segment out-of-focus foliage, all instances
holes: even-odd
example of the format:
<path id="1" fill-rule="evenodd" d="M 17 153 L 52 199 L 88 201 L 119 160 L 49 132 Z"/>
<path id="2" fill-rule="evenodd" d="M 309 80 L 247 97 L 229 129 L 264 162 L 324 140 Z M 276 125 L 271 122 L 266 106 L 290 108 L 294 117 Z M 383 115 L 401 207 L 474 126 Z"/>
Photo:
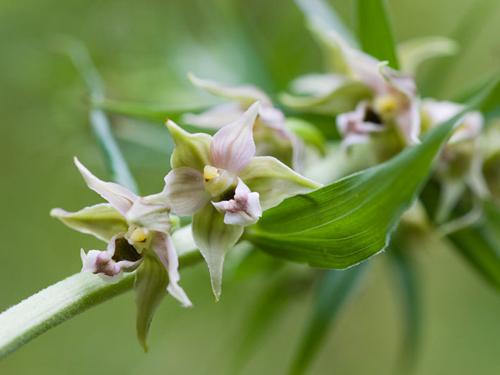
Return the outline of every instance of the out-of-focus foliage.
<path id="1" fill-rule="evenodd" d="M 196 106 L 210 104 L 213 99 L 194 92 L 183 78 L 185 71 L 201 72 L 233 83 L 252 82 L 274 93 L 281 91 L 291 79 L 301 73 L 321 69 L 320 55 L 303 24 L 301 15 L 291 1 L 264 2 L 216 1 L 210 4 L 201 1 L 169 2 L 83 2 L 79 1 L 5 2 L 0 5 L 0 34 L 3 58 L 0 64 L 2 111 L 2 135 L 7 141 L 0 152 L 7 165 L 9 178 L 2 185 L 1 209 L 14 215 L 2 227 L 4 266 L 0 304 L 3 308 L 34 292 L 35 286 L 48 284 L 79 270 L 76 255 L 80 246 L 93 245 L 93 241 L 69 233 L 46 219 L 49 208 L 65 201 L 68 206 L 78 207 L 91 199 L 90 193 L 85 193 L 69 162 L 73 154 L 83 155 L 95 164 L 102 163 L 87 126 L 87 97 L 80 80 L 66 60 L 49 51 L 55 33 L 73 34 L 88 45 L 104 78 L 111 98 L 166 104 L 165 108 L 192 107 L 192 96 L 198 95 Z M 206 276 L 203 268 L 186 272 L 189 287 L 194 290 L 196 310 L 187 313 L 169 304 L 160 307 L 153 336 L 154 348 L 146 358 L 135 344 L 131 327 L 133 315 L 131 296 L 112 302 L 48 334 L 0 364 L 1 373 L 31 373 L 36 362 L 38 373 L 88 373 L 95 370 L 94 356 L 101 356 L 100 367 L 111 373 L 129 373 L 200 372 L 200 363 L 207 363 L 202 370 L 206 373 L 223 372 L 227 365 L 226 357 L 233 354 L 235 335 L 240 330 L 242 313 L 250 308 L 242 296 L 253 295 L 268 283 L 267 277 L 228 287 L 223 301 L 214 307 L 205 284 Z M 422 243 L 424 303 L 427 321 L 419 373 L 498 373 L 496 321 L 500 307 L 496 296 L 483 288 L 468 270 L 434 243 Z M 446 79 L 432 70 L 437 65 L 429 62 L 419 77 L 425 93 L 449 97 L 474 84 L 479 75 L 493 69 L 496 58 L 493 21 L 498 17 L 494 1 L 443 1 L 390 1 L 398 41 L 426 34 L 450 34 L 453 28 L 470 31 L 451 34 L 466 50 L 455 61 L 445 59 L 437 64 L 445 67 Z M 383 274 L 387 269 L 381 267 L 368 281 L 368 288 L 343 316 L 350 318 L 339 321 L 332 339 L 326 342 L 313 373 L 363 373 L 377 369 L 382 375 L 390 371 L 398 344 L 393 322 L 401 316 L 386 291 L 390 286 Z M 160 147 L 169 145 L 166 133 L 155 133 L 161 122 L 138 125 L 116 117 L 116 132 L 145 191 L 153 191 L 161 185 L 157 176 L 168 169 L 167 157 Z M 297 324 L 305 314 L 304 308 L 294 304 L 273 328 L 273 332 L 246 369 L 247 373 L 272 373 L 283 371 L 294 350 L 291 338 L 300 338 Z M 159 148 L 153 150 L 140 140 L 145 136 L 140 129 L 149 129 Z M 342 15 L 351 20 L 348 2 L 335 2 Z M 276 361 L 276 346 L 285 360 Z M 363 361 L 357 360 L 360 352 L 367 353 Z M 296 300 L 303 301 L 306 296 L 299 294 Z M 473 18 L 474 9 L 483 9 Z"/>

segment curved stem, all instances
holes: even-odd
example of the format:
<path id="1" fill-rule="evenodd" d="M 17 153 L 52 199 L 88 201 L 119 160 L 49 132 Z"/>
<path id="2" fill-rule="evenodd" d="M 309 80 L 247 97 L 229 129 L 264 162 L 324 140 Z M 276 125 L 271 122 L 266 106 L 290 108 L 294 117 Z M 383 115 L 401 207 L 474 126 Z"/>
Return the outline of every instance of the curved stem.
<path id="1" fill-rule="evenodd" d="M 0 358 L 4 357 L 43 333 L 86 310 L 103 302 L 132 289 L 135 277 L 135 273 L 126 274 L 119 282 L 111 284 L 91 273 L 77 273 L 46 288 L 31 296 L 0 314 Z M 187 249 L 185 245 L 192 242 L 184 237 L 187 232 L 181 230 L 176 237 L 177 231 L 173 236 L 174 241 L 179 248 L 180 258 L 180 266 L 183 268 L 199 262 L 201 258 L 200 254 L 195 248 Z"/>

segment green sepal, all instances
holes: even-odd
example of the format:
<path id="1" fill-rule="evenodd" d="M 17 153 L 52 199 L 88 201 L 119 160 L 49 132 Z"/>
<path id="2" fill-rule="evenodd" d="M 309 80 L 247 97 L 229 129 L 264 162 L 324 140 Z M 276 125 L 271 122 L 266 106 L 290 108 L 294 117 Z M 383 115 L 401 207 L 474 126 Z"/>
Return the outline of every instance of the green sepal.
<path id="1" fill-rule="evenodd" d="M 225 255 L 236 243 L 243 233 L 243 227 L 238 225 L 229 225 L 224 223 L 224 214 L 217 211 L 210 202 L 193 216 L 192 227 L 194 240 L 206 262 L 210 273 L 212 289 L 216 299 L 218 300 L 221 294 L 223 266 Z"/>
<path id="2" fill-rule="evenodd" d="M 265 157 L 257 157 L 253 158 L 244 170 L 239 175 L 251 190 L 260 194 L 260 201 L 261 205 L 264 210 L 278 204 L 286 198 L 299 194 L 309 192 L 320 187 L 321 185 L 300 175 L 278 160 L 272 157 L 263 156 Z"/>
<path id="3" fill-rule="evenodd" d="M 166 270 L 157 257 L 146 252 L 142 263 L 136 274 L 135 285 L 137 313 L 136 320 L 136 328 L 138 341 L 146 352 L 147 350 L 147 338 L 152 319 L 157 308 L 165 295 L 169 279 Z"/>
<path id="4" fill-rule="evenodd" d="M 204 166 L 210 164 L 210 150 L 211 138 L 208 134 L 200 133 L 192 134 L 184 130 L 173 122 L 168 120 L 167 127 L 175 143 L 175 148 L 171 157 L 171 168 L 190 167 L 199 170 L 203 170 Z"/>
<path id="5" fill-rule="evenodd" d="M 360 82 L 349 80 L 328 93 L 321 95 L 294 95 L 285 93 L 280 96 L 281 102 L 286 106 L 300 112 L 311 113 L 325 115 L 334 115 L 353 110 L 359 101 L 370 98 L 372 94 L 371 90 L 367 86 Z"/>
<path id="6" fill-rule="evenodd" d="M 51 216 L 58 219 L 69 227 L 82 233 L 90 234 L 104 241 L 108 241 L 117 234 L 126 232 L 128 228 L 126 220 L 118 211 L 109 204 L 105 203 L 86 207 L 76 212 L 70 212 L 57 208 L 51 211 Z"/>

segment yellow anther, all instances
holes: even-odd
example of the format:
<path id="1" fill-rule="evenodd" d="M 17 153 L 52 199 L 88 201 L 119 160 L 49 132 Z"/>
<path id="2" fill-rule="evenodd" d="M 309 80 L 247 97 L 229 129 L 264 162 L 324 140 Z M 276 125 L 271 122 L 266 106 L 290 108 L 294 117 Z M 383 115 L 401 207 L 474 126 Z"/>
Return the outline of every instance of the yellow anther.
<path id="1" fill-rule="evenodd" d="M 379 113 L 384 114 L 392 113 L 397 110 L 398 105 L 397 101 L 394 97 L 390 95 L 388 95 L 377 98 L 375 104 L 376 108 Z"/>
<path id="2" fill-rule="evenodd" d="M 218 169 L 212 166 L 208 165 L 207 164 L 204 168 L 204 171 L 203 176 L 205 181 L 209 181 L 219 176 L 219 174 Z"/>
<path id="3" fill-rule="evenodd" d="M 142 228 L 136 228 L 132 233 L 130 237 L 130 238 L 133 242 L 138 243 L 145 242 L 147 239 L 147 231 Z"/>

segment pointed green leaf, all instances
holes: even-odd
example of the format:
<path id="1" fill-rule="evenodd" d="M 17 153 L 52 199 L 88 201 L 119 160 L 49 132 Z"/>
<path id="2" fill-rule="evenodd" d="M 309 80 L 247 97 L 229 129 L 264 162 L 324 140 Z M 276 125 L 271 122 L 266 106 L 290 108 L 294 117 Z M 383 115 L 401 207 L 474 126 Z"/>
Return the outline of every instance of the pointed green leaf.
<path id="1" fill-rule="evenodd" d="M 291 367 L 290 374 L 297 375 L 304 373 L 312 362 L 320 349 L 323 342 L 327 336 L 330 326 L 341 311 L 347 301 L 352 295 L 358 282 L 363 274 L 365 266 L 361 265 L 342 271 L 335 270 L 327 271 L 319 284 L 312 313 L 308 319 L 305 331 L 301 339 L 298 351 L 295 356 Z"/>
<path id="2" fill-rule="evenodd" d="M 142 347 L 147 351 L 147 337 L 153 316 L 162 299 L 165 295 L 169 279 L 165 268 L 158 259 L 154 256 L 147 254 L 137 272 L 135 285 L 137 312 L 136 321 L 137 337 Z"/>
<path id="3" fill-rule="evenodd" d="M 276 256 L 299 262 L 306 262 L 314 266 L 332 268 L 345 268 L 357 263 L 383 250 L 388 246 L 391 234 L 404 211 L 410 207 L 430 174 L 436 156 L 462 114 L 460 114 L 429 132 L 420 145 L 408 148 L 389 161 L 377 166 L 344 178 L 334 183 L 308 194 L 299 195 L 288 199 L 278 206 L 266 211 L 260 221 L 254 226 L 248 229 L 247 237 L 255 246 Z M 489 85 L 475 102 L 473 106 L 467 107 L 465 111 L 475 108 L 490 92 L 493 85 Z"/>
<path id="4" fill-rule="evenodd" d="M 386 3 L 386 0 L 356 0 L 356 11 L 358 31 L 358 36 L 363 51 L 382 61 L 388 61 L 390 66 L 397 70 L 399 67 L 395 44 Z"/>

